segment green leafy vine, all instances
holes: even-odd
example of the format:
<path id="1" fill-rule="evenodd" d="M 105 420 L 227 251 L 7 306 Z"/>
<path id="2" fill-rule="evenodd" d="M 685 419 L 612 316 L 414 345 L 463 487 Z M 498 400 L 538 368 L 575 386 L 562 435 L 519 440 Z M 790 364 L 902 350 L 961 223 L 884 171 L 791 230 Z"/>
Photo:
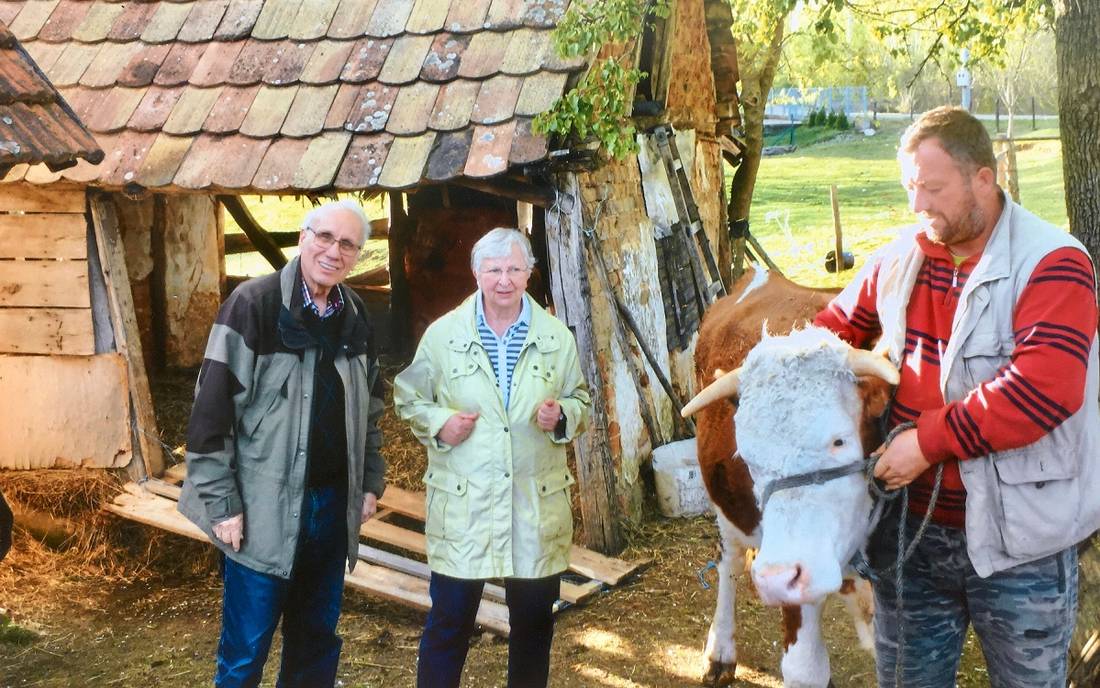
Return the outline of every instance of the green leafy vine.
<path id="1" fill-rule="evenodd" d="M 588 55 L 596 56 L 603 46 L 618 44 L 617 56 L 594 58 L 588 70 L 575 87 L 566 93 L 547 111 L 538 115 L 534 122 L 535 131 L 541 134 L 583 140 L 594 136 L 609 156 L 619 158 L 637 151 L 634 126 L 631 122 L 632 94 L 643 73 L 633 66 L 634 46 L 651 16 L 668 17 L 669 0 L 575 0 L 553 33 L 554 46 L 560 56 L 570 58 Z"/>

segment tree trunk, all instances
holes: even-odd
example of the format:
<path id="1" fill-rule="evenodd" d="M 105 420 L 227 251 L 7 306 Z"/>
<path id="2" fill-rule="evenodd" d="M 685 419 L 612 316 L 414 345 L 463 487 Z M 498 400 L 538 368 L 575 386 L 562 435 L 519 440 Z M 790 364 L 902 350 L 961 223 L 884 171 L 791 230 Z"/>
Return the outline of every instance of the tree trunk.
<path id="1" fill-rule="evenodd" d="M 1067 209 L 1071 233 L 1084 243 L 1095 263 L 1100 257 L 1100 175 L 1096 172 L 1100 167 L 1100 53 L 1095 49 L 1100 43 L 1100 3 L 1083 0 L 1055 0 L 1055 35 L 1057 59 L 1059 111 Z"/>
<path id="2" fill-rule="evenodd" d="M 742 59 L 740 64 L 742 85 L 741 102 L 743 117 L 742 122 L 746 146 L 732 182 L 728 208 L 728 218 L 730 222 L 748 217 L 761 158 L 763 143 L 763 128 L 765 108 L 781 54 L 786 17 L 782 16 L 776 23 L 770 44 L 755 55 L 755 59 Z"/>

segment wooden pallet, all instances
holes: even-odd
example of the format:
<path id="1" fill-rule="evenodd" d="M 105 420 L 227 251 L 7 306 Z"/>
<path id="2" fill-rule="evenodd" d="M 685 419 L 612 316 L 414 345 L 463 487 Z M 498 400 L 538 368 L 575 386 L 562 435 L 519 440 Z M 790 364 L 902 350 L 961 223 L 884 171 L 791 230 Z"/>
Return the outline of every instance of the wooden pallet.
<path id="1" fill-rule="evenodd" d="M 345 584 L 366 593 L 423 610 L 429 609 L 431 604 L 428 587 L 431 570 L 423 561 L 361 543 L 359 550 L 359 562 L 354 571 L 345 575 Z M 140 485 L 128 483 L 120 494 L 104 508 L 127 519 L 202 541 L 208 541 L 207 535 L 176 510 L 181 488 L 170 481 L 182 477 L 178 472 L 165 474 L 169 481 L 149 479 Z M 384 520 L 395 514 L 422 521 L 424 513 L 423 494 L 389 487 L 380 503 L 380 515 L 362 526 L 361 537 L 424 556 L 427 541 L 422 533 Z M 555 612 L 588 599 L 608 586 L 616 585 L 648 561 L 624 562 L 574 545 L 570 559 L 570 571 L 591 579 L 580 583 L 562 579 L 560 598 L 555 605 Z M 504 601 L 504 588 L 487 582 L 477 617 L 478 624 L 490 631 L 503 636 L 508 636 L 508 613 Z"/>

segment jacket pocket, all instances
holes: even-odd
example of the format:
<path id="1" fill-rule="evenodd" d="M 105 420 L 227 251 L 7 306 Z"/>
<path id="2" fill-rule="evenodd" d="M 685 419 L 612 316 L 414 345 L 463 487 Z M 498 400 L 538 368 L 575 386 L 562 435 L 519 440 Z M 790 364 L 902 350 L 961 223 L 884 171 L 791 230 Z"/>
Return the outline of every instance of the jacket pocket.
<path id="1" fill-rule="evenodd" d="M 1000 520 L 1005 551 L 1015 557 L 1039 556 L 1064 548 L 1067 536 L 1076 530 L 1075 523 L 1081 488 L 1077 476 L 1079 468 L 1071 453 L 1052 452 L 1048 455 L 1025 450 L 999 452 L 992 463 L 997 475 L 1001 507 Z"/>
<path id="2" fill-rule="evenodd" d="M 294 366 L 291 361 L 274 361 L 262 375 L 262 388 L 258 390 L 256 395 L 251 402 L 241 413 L 240 426 L 242 433 L 245 437 L 253 437 L 266 416 L 270 415 L 280 401 L 285 401 L 289 399 L 289 378 Z"/>
<path id="3" fill-rule="evenodd" d="M 961 347 L 960 355 L 966 374 L 966 383 L 971 389 L 993 379 L 1010 358 L 1015 343 L 1010 339 L 1005 341 L 992 329 L 976 330 Z"/>
<path id="4" fill-rule="evenodd" d="M 567 533 L 571 538 L 572 528 L 571 500 L 569 489 L 576 481 L 566 468 L 544 474 L 537 479 L 536 486 L 538 497 L 539 519 L 539 530 L 541 539 L 545 540 L 557 538 Z"/>
<path id="5" fill-rule="evenodd" d="M 425 535 L 440 537 L 446 539 L 453 539 L 468 530 L 469 511 L 467 498 L 468 484 L 467 479 L 442 469 L 429 467 L 423 479 L 427 487 L 425 530 Z"/>

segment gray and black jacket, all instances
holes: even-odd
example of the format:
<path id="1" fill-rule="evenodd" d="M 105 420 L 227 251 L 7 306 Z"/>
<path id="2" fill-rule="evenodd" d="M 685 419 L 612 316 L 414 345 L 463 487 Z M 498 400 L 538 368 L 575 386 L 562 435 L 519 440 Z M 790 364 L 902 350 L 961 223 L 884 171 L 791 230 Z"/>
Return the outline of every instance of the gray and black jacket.
<path id="1" fill-rule="evenodd" d="M 290 575 L 300 530 L 300 514 L 306 488 L 314 376 L 320 352 L 303 326 L 299 263 L 297 257 L 277 273 L 244 282 L 224 301 L 212 330 L 196 387 L 195 401 L 187 433 L 187 475 L 178 509 L 209 536 L 228 557 L 254 570 L 286 578 Z M 359 528 L 364 494 L 370 492 L 381 498 L 384 488 L 384 462 L 380 453 L 381 435 L 377 424 L 383 410 L 382 385 L 364 305 L 349 288 L 339 285 L 346 309 L 335 366 L 345 389 L 345 422 L 348 448 L 347 527 L 349 569 L 357 562 Z M 212 525 L 241 513 L 245 515 L 244 540 L 238 553 L 212 535 Z"/>

